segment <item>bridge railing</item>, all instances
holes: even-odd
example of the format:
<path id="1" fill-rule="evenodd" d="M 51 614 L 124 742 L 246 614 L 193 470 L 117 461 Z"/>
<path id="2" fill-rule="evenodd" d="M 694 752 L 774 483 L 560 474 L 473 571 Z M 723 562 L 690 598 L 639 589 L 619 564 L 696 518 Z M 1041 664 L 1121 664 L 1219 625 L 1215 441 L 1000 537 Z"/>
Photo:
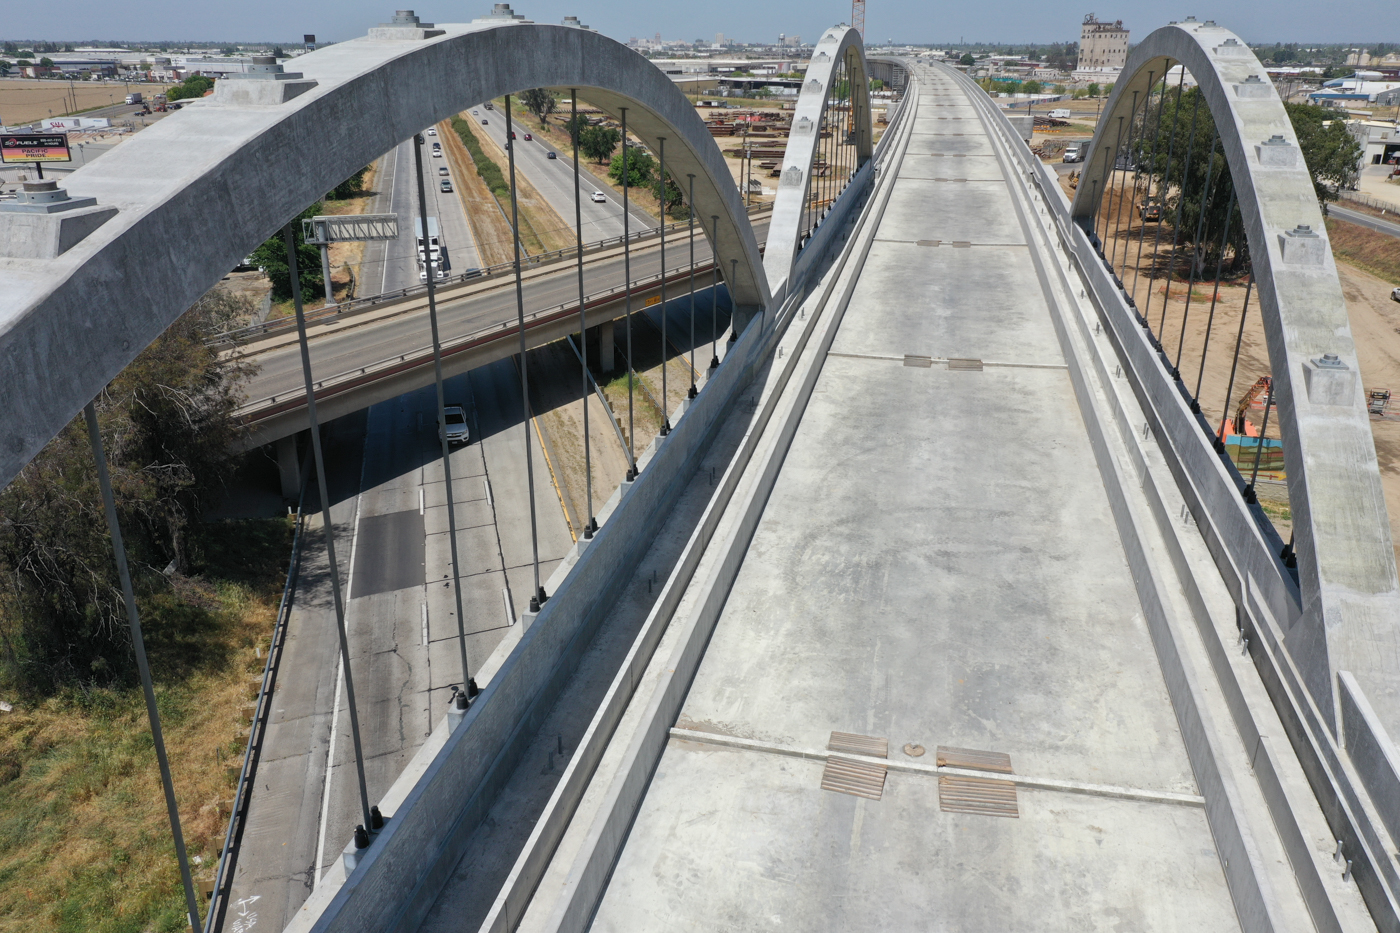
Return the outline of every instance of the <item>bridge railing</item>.
<path id="1" fill-rule="evenodd" d="M 429 344 L 424 346 L 318 379 L 315 383 L 317 401 L 357 386 L 384 378 L 399 372 L 431 364 L 434 348 Z M 242 419 L 255 419 L 306 406 L 305 388 L 299 387 L 276 394 L 245 402 L 235 414 Z M 519 332 L 518 321 L 506 321 L 441 343 L 441 357 L 445 359 L 478 346 Z M 579 302 L 571 301 L 535 311 L 524 316 L 526 331 L 562 320 L 571 320 L 578 314 Z M 614 303 L 629 290 L 624 284 L 585 295 L 585 309 Z M 658 273 L 634 279 L 630 291 L 644 293 L 660 285 L 664 275 Z M 691 266 L 687 265 L 681 270 L 671 272 L 664 277 L 667 285 L 684 283 L 691 275 Z M 714 269 L 713 262 L 694 265 L 694 275 L 698 276 Z"/>
<path id="2" fill-rule="evenodd" d="M 428 289 L 424 283 L 361 298 L 349 299 L 329 307 L 304 311 L 304 318 L 308 324 L 353 317 L 404 301 L 426 298 Z M 262 338 L 295 332 L 296 319 L 288 317 L 246 326 L 209 336 L 205 342 L 212 347 L 234 347 Z M 435 283 L 439 290 L 514 274 L 514 262 L 505 262 L 448 276 Z M 661 238 L 661 226 L 639 231 L 628 238 L 612 237 L 585 244 L 582 252 L 585 256 L 617 248 L 627 241 L 635 244 Z M 579 252 L 574 246 L 528 256 L 522 259 L 522 269 L 537 269 L 576 258 Z M 772 201 L 748 206 L 748 213 L 751 217 L 772 211 Z M 670 235 L 682 232 L 688 228 L 685 221 L 665 225 L 666 233 Z"/>

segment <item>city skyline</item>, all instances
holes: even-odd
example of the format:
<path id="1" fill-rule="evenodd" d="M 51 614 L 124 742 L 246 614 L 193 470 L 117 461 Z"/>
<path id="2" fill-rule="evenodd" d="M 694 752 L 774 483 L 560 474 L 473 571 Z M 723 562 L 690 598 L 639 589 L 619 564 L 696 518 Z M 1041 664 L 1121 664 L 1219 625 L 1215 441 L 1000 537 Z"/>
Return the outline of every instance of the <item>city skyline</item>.
<path id="1" fill-rule="evenodd" d="M 1082 16 L 1092 11 L 1108 21 L 1121 19 L 1136 39 L 1171 21 L 1191 16 L 1216 20 L 1249 42 L 1356 43 L 1379 22 L 1394 26 L 1393 8 L 1383 0 L 1364 0 L 1349 7 L 1350 16 L 1315 19 L 1316 6 L 1301 0 L 1281 0 L 1265 9 L 1244 0 L 1175 8 L 1131 0 L 1109 7 L 1077 10 L 1055 9 L 1019 0 L 1007 3 L 998 16 L 988 17 L 983 7 L 959 7 L 935 10 L 914 0 L 878 0 L 866 11 L 867 42 L 873 46 L 893 41 L 920 44 L 1019 44 L 1076 41 Z M 6 17 L 4 38 L 71 42 L 88 40 L 226 42 L 291 41 L 308 32 L 328 43 L 357 37 L 393 16 L 388 4 L 359 0 L 336 4 L 303 2 L 287 4 L 256 0 L 234 6 L 190 7 L 167 0 L 145 0 L 119 8 L 91 0 L 71 0 L 67 3 L 16 9 Z M 664 40 L 713 41 L 716 32 L 741 43 L 775 42 L 780 33 L 814 38 L 831 25 L 849 20 L 850 5 L 842 0 L 825 0 L 784 10 L 779 7 L 759 8 L 729 0 L 708 4 L 701 10 L 629 3 L 606 5 L 565 0 L 526 0 L 514 4 L 515 12 L 541 23 L 559 22 L 569 14 L 614 39 L 653 37 L 659 32 Z M 420 4 L 414 8 L 423 20 L 437 22 L 465 22 L 489 12 L 490 0 L 472 2 Z M 1400 35 L 1377 40 L 1400 41 Z"/>

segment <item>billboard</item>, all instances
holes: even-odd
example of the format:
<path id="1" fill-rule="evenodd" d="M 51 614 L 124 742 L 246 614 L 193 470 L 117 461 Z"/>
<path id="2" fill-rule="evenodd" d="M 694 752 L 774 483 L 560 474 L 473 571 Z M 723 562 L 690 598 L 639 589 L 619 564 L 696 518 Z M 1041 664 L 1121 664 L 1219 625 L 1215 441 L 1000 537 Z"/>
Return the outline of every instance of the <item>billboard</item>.
<path id="1" fill-rule="evenodd" d="M 11 133 L 0 136 L 0 164 L 59 162 L 70 162 L 71 158 L 67 135 L 62 133 L 49 134 L 33 133 L 15 134 Z"/>

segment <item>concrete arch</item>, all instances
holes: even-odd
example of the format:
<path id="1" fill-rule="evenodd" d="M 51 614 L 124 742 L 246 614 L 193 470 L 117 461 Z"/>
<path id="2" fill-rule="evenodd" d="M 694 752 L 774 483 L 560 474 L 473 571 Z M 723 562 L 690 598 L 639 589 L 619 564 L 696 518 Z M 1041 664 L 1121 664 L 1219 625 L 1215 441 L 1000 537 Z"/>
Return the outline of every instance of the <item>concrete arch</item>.
<path id="1" fill-rule="evenodd" d="M 7 483 L 87 401 L 244 256 L 337 182 L 426 127 L 484 100 L 534 87 L 580 88 L 597 105 L 615 114 L 628 107 L 628 128 L 652 147 L 666 135 L 668 169 L 679 178 L 694 173 L 696 206 L 702 217 L 718 217 L 717 229 L 707 229 L 740 311 L 762 312 L 770 297 L 757 243 L 724 158 L 692 106 L 667 77 L 642 56 L 589 29 L 494 20 L 469 24 L 373 30 L 371 36 L 325 47 L 296 60 L 301 81 L 220 81 L 220 92 L 154 125 L 68 178 L 65 186 L 73 197 L 95 197 L 98 210 L 116 208 L 71 248 L 27 253 L 7 223 L 30 215 L 0 214 L 0 357 L 7 378 L 0 380 L 0 409 L 7 413 L 0 435 L 0 484 Z M 67 219 L 61 236 L 73 240 Z"/>
<path id="2" fill-rule="evenodd" d="M 1266 72 L 1248 46 L 1231 32 L 1212 23 L 1184 22 L 1156 30 L 1134 49 L 1099 124 L 1071 210 L 1076 222 L 1087 227 L 1116 156 L 1119 120 L 1129 121 L 1134 101 L 1142 103 L 1150 83 L 1180 63 L 1197 82 L 1213 117 L 1232 176 L 1250 250 L 1277 401 L 1296 544 L 1302 619 L 1287 633 L 1288 648 L 1319 708 L 1329 711 L 1328 726 L 1335 732 L 1333 693 L 1339 670 L 1355 672 L 1378 707 L 1400 687 L 1400 670 L 1392 660 L 1400 625 L 1400 584 L 1364 394 L 1346 308 L 1321 211 L 1289 118 Z M 1344 368 L 1318 368 L 1323 354 L 1336 354 Z M 1400 703 L 1385 711 L 1390 729 L 1400 726 Z"/>
<path id="3" fill-rule="evenodd" d="M 830 90 L 844 60 L 850 76 L 856 133 L 857 167 L 870 159 L 873 152 L 868 70 L 861 36 L 854 28 L 837 26 L 827 30 L 815 46 L 793 116 L 793 124 L 783 161 L 764 256 L 764 265 L 775 296 L 781 300 L 801 245 L 805 207 L 820 139 L 819 129 L 825 114 Z"/>

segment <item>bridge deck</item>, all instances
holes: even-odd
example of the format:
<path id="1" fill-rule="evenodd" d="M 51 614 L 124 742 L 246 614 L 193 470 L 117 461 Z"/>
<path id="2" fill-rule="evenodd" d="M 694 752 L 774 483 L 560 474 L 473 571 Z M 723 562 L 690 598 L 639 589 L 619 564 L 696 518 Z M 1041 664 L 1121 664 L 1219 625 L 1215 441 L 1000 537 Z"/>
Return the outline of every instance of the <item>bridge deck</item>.
<path id="1" fill-rule="evenodd" d="M 596 916 L 594 930 L 853 929 L 1223 930 L 1239 928 L 1203 808 L 1172 796 L 1198 793 L 1062 356 L 992 144 L 962 92 L 947 77 L 933 76 L 924 87 L 911 143 L 875 244 L 676 727 L 713 736 L 670 740 Z M 1075 789 L 1017 786 L 1014 818 L 942 810 L 936 763 L 938 745 L 1005 753 L 1018 776 L 1078 783 Z M 878 800 L 822 789 L 824 763 L 792 752 L 825 749 L 832 731 L 887 738 L 891 766 Z M 983 359 L 981 371 L 905 364 L 904 355 Z M 906 742 L 926 748 L 922 757 L 905 753 Z M 1101 786 L 1143 791 L 1134 798 Z"/>

